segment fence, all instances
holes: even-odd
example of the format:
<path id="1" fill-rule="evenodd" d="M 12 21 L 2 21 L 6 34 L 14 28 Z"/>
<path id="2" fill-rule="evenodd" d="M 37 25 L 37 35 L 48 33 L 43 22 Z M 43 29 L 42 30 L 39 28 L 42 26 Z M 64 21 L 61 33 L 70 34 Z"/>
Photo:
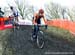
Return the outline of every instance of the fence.
<path id="1" fill-rule="evenodd" d="M 60 20 L 62 19 L 54 19 L 56 20 L 52 20 L 48 21 L 48 25 L 50 26 L 54 26 L 58 27 L 63 28 L 70 31 L 70 32 L 75 33 L 75 22 L 70 21 L 66 19 Z"/>

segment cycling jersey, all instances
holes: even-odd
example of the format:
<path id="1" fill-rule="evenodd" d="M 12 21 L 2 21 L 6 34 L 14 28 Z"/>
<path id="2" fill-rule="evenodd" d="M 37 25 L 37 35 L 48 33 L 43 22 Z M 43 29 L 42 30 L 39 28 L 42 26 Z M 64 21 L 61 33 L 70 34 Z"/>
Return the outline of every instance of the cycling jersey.
<path id="1" fill-rule="evenodd" d="M 18 15 L 18 11 L 14 9 L 12 10 L 14 17 L 17 17 Z"/>
<path id="2" fill-rule="evenodd" d="M 37 14 L 35 16 L 36 19 L 34 20 L 37 24 L 41 24 L 41 18 L 44 18 L 44 16 L 41 16 Z M 33 16 L 33 18 L 34 18 L 34 17 Z"/>
<path id="3" fill-rule="evenodd" d="M 13 15 L 11 15 L 13 19 L 11 21 L 12 25 L 13 24 L 16 22 L 18 22 L 18 15 L 19 17 L 18 13 L 17 9 L 16 9 L 12 7 L 10 7 L 12 14 Z"/>

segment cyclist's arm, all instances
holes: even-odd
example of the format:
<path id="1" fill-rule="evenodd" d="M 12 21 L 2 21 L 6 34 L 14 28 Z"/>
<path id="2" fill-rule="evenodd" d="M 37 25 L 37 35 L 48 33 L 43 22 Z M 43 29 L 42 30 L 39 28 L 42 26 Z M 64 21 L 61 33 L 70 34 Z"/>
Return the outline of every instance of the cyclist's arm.
<path id="1" fill-rule="evenodd" d="M 44 15 L 42 16 L 44 16 L 43 19 L 45 23 L 46 26 L 47 24 L 47 20 Z"/>
<path id="2" fill-rule="evenodd" d="M 34 14 L 33 24 L 36 25 L 38 24 L 35 22 L 36 18 L 36 14 Z"/>

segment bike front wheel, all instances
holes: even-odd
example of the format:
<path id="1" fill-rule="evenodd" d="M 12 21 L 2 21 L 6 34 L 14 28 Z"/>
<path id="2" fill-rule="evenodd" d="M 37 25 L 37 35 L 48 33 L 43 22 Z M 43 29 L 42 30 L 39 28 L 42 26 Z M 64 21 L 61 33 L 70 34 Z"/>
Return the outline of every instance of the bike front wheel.
<path id="1" fill-rule="evenodd" d="M 44 46 L 44 36 L 43 32 L 41 32 L 39 31 L 37 35 L 37 45 L 39 48 L 43 48 Z"/>

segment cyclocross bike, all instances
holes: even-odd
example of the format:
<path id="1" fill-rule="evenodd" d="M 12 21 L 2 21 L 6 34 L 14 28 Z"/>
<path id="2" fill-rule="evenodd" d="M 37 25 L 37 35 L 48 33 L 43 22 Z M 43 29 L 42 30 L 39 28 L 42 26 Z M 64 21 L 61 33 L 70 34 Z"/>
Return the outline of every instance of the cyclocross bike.
<path id="1" fill-rule="evenodd" d="M 43 25 L 39 25 L 39 30 L 35 33 L 36 39 L 33 39 L 33 40 L 36 44 L 38 48 L 43 48 L 44 46 L 44 42 L 45 44 L 44 39 L 44 35 L 45 37 L 43 30 L 42 32 L 42 28 L 40 28 L 45 26 Z M 31 39 L 32 41 L 32 39 L 34 35 L 32 35 Z"/>

